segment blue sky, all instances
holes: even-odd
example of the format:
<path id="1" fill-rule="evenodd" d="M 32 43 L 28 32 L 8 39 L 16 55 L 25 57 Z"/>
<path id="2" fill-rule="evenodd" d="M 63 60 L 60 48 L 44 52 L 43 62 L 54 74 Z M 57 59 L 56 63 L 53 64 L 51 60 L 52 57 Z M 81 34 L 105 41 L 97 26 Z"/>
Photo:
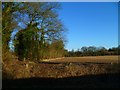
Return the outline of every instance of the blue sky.
<path id="1" fill-rule="evenodd" d="M 105 48 L 109 48 L 118 46 L 118 3 L 112 2 L 73 2 L 75 3 L 67 2 L 62 2 L 61 5 L 62 9 L 59 12 L 59 18 L 62 19 L 63 22 L 65 26 L 68 30 L 66 34 L 67 39 L 68 41 L 66 45 L 66 49 L 71 50 L 73 49 L 76 50 L 79 48 L 81 48 L 83 46 L 95 46 L 99 47 L 100 46 L 104 46 Z"/>

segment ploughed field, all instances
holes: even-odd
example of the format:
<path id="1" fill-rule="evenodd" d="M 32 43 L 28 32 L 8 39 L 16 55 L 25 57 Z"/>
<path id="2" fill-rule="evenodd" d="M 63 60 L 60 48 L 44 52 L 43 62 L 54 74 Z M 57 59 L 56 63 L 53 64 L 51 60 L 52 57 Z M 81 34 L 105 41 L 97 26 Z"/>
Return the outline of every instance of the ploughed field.
<path id="1" fill-rule="evenodd" d="M 60 87 L 118 87 L 120 86 L 119 84 L 120 68 L 120 64 L 118 64 L 118 56 L 99 56 L 91 57 L 87 56 L 89 57 L 72 57 L 60 58 L 54 59 L 44 60 L 40 62 L 24 61 L 20 61 L 13 59 L 14 60 L 4 62 L 2 68 L 3 76 L 3 88 L 15 88 L 13 87 L 20 88 L 32 88 L 51 87 L 55 87 L 53 88 Z"/>
<path id="2" fill-rule="evenodd" d="M 44 60 L 44 61 L 49 62 L 60 62 L 58 63 L 67 62 L 73 62 L 86 63 L 118 63 L 119 59 L 118 61 L 119 57 L 120 56 L 85 56 L 83 57 L 64 57 L 66 58 L 62 57 L 64 58 L 49 59 Z"/>

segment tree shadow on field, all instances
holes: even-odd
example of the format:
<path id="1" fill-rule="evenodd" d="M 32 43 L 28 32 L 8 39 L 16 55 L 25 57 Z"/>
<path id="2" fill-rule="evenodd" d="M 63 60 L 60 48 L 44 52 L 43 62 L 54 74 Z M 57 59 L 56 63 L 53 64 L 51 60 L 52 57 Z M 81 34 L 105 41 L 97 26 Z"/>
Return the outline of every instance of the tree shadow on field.
<path id="1" fill-rule="evenodd" d="M 21 89 L 26 88 L 119 88 L 120 86 L 120 81 L 119 79 L 120 73 L 115 73 L 117 74 L 108 74 L 92 75 L 88 75 L 76 77 L 59 78 L 55 79 L 56 78 L 32 78 L 18 79 L 12 80 L 14 79 L 3 79 L 2 82 L 3 80 L 2 84 L 3 89 L 10 88 L 23 88 Z"/>

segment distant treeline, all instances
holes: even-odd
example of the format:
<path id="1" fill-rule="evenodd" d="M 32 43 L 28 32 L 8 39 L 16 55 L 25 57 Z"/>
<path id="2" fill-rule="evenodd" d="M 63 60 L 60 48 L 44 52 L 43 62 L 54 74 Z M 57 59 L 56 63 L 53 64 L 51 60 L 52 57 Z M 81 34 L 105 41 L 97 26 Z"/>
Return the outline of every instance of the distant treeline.
<path id="1" fill-rule="evenodd" d="M 97 56 L 110 55 L 120 55 L 120 44 L 118 47 L 114 47 L 107 49 L 104 47 L 97 47 L 93 46 L 85 47 L 87 46 L 80 48 L 82 49 L 79 49 L 75 51 L 74 50 L 68 51 L 66 49 L 66 55 L 64 56 L 69 57 L 73 57 L 86 56 Z"/>

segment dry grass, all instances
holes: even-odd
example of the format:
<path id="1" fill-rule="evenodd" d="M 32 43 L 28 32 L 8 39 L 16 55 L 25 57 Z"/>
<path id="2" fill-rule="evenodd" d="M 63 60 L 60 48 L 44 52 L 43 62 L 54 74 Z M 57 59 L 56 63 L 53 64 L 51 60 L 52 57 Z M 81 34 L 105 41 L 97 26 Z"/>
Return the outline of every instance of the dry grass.
<path id="1" fill-rule="evenodd" d="M 39 77 L 51 77 L 58 78 L 74 76 L 78 76 L 94 74 L 112 73 L 115 73 L 119 71 L 120 70 L 119 65 L 120 67 L 120 64 L 117 64 L 118 56 L 98 56 L 96 57 L 71 57 L 59 59 L 48 61 L 50 62 L 37 63 L 29 61 L 25 61 L 11 60 L 4 62 L 2 70 L 3 74 L 3 78 L 22 78 Z M 103 64 L 95 63 L 93 62 L 100 62 Z M 92 62 L 90 63 L 85 63 L 87 62 Z M 115 63 L 111 63 L 111 62 L 115 62 Z M 107 63 L 110 62 L 110 64 Z M 76 63 L 71 63 L 74 62 Z"/>
<path id="2" fill-rule="evenodd" d="M 57 59 L 47 60 L 50 62 L 85 62 L 83 63 L 87 62 L 98 63 L 118 63 L 118 56 L 88 56 L 84 57 L 67 57 L 59 59 Z"/>
<path id="3" fill-rule="evenodd" d="M 26 86 L 30 87 L 34 87 L 34 86 L 38 87 L 42 85 L 46 87 L 46 86 L 50 86 L 53 85 L 54 86 L 59 85 L 64 87 L 65 85 L 69 87 L 72 85 L 72 86 L 77 87 L 75 86 L 86 87 L 118 87 L 119 85 L 117 81 L 118 81 L 118 77 L 120 73 L 120 64 L 117 63 L 109 64 L 108 65 L 108 60 L 115 61 L 115 63 L 118 59 L 117 60 L 117 56 L 102 56 L 98 57 L 74 57 L 61 59 L 61 62 L 60 59 L 54 60 L 52 58 L 50 62 L 43 62 L 37 63 L 39 62 L 23 61 L 19 61 L 14 59 L 12 60 L 6 61 L 3 63 L 2 70 L 2 79 L 4 80 L 8 80 L 8 81 L 4 81 L 4 87 L 16 87 L 17 84 L 19 88 L 20 87 L 26 87 Z M 106 61 L 107 63 L 101 63 L 103 64 L 98 63 L 94 63 L 92 62 L 96 62 L 100 61 L 101 59 L 101 62 Z M 87 62 L 87 61 L 92 63 L 85 63 L 86 62 Z M 74 59 L 74 63 L 72 63 L 73 61 Z M 9 82 L 10 79 L 11 82 Z M 53 78 L 52 80 L 50 79 Z M 14 80 L 19 80 L 17 81 Z M 66 62 L 67 60 L 67 64 Z M 59 62 L 61 63 L 58 63 Z M 47 82 L 49 83 L 46 83 Z M 29 83 L 31 84 L 28 84 Z"/>

